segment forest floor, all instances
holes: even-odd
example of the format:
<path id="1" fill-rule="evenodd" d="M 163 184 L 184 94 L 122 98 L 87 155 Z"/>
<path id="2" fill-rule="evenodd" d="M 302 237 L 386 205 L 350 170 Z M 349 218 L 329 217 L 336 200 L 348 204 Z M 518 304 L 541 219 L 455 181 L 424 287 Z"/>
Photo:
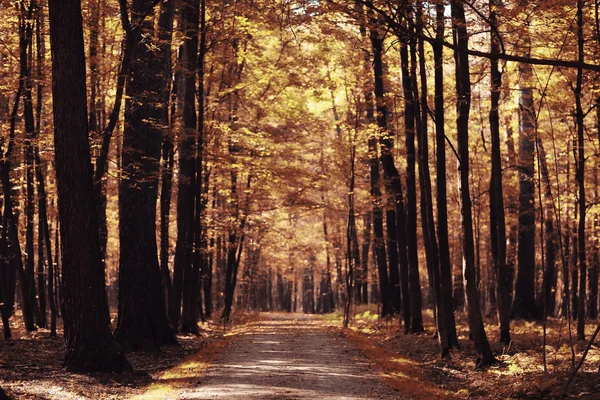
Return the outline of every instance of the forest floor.
<path id="1" fill-rule="evenodd" d="M 499 363 L 483 371 L 473 370 L 475 356 L 466 326 L 458 324 L 458 332 L 462 348 L 453 352 L 450 360 L 440 360 L 437 343 L 430 330 L 421 334 L 404 335 L 398 328 L 397 322 L 380 322 L 374 309 L 358 308 L 349 329 L 342 329 L 340 315 L 316 316 L 275 313 L 243 316 L 226 329 L 221 325 L 210 323 L 202 324 L 202 337 L 178 336 L 180 346 L 165 346 L 160 353 L 127 355 L 136 372 L 118 375 L 106 374 L 72 374 L 62 370 L 63 343 L 61 331 L 58 339 L 49 339 L 49 331 L 43 329 L 26 334 L 18 317 L 13 319 L 14 341 L 0 345 L 0 386 L 15 399 L 286 399 L 333 398 L 358 399 L 384 398 L 389 399 L 441 399 L 558 398 L 571 369 L 573 353 L 577 362 L 588 342 L 573 340 L 572 354 L 565 320 L 549 320 L 546 351 L 548 372 L 543 373 L 541 325 L 517 320 L 511 324 L 513 343 L 509 346 L 497 345 L 497 329 L 494 324 L 486 327 L 493 348 Z M 594 345 L 569 391 L 569 398 L 600 398 L 598 375 L 600 348 Z M 425 313 L 425 326 L 431 327 L 431 316 Z M 589 324 L 589 337 L 595 327 Z"/>

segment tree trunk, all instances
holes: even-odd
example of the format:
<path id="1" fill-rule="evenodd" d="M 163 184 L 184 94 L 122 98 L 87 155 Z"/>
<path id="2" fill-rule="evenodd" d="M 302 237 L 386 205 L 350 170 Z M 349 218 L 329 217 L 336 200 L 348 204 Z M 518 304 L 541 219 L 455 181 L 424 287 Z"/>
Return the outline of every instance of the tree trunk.
<path id="1" fill-rule="evenodd" d="M 105 299 L 105 293 L 98 226 L 95 204 L 92 177 L 93 173 L 89 149 L 86 102 L 85 60 L 81 8 L 80 0 L 49 0 L 50 34 L 52 54 L 53 98 L 55 159 L 59 206 L 62 252 L 63 280 L 63 292 L 65 308 L 64 321 L 66 344 L 66 354 L 64 364 L 68 370 L 86 372 L 119 372 L 132 369 L 123 354 L 118 350 L 111 333 Z"/>
<path id="2" fill-rule="evenodd" d="M 200 5 L 198 0 L 191 0 L 184 3 L 181 16 L 182 20 L 181 24 L 185 36 L 183 44 L 180 50 L 181 57 L 180 62 L 183 69 L 183 112 L 183 132 L 186 151 L 181 159 L 185 166 L 181 165 L 179 178 L 181 188 L 181 180 L 185 180 L 186 189 L 182 193 L 187 204 L 180 211 L 185 213 L 180 218 L 187 218 L 184 225 L 186 241 L 183 250 L 187 253 L 181 258 L 176 258 L 176 262 L 183 262 L 182 310 L 181 327 L 182 332 L 198 334 L 197 317 L 197 303 L 199 275 L 197 258 L 195 252 L 195 234 L 196 230 L 195 203 L 197 187 L 202 182 L 196 180 L 196 174 L 202 175 L 202 171 L 196 171 L 196 161 L 198 126 L 196 110 L 196 77 L 198 46 L 198 34 L 200 15 Z M 178 209 L 178 219 L 180 210 Z"/>
<path id="3" fill-rule="evenodd" d="M 19 273 L 19 278 L 22 294 L 21 298 L 23 317 L 26 329 L 31 331 L 36 329 L 34 318 L 41 323 L 37 309 L 35 281 L 34 222 L 35 209 L 34 174 L 33 140 L 35 132 L 35 126 L 32 95 L 32 82 L 31 71 L 32 61 L 29 56 L 31 52 L 33 36 L 32 15 L 33 10 L 38 6 L 34 0 L 27 11 L 22 3 L 22 13 L 19 26 L 20 40 L 20 76 L 24 83 L 23 92 L 23 109 L 25 128 L 24 160 L 25 164 L 25 186 L 26 190 L 25 207 L 26 230 L 25 239 L 25 265 L 23 274 Z"/>
<path id="4" fill-rule="evenodd" d="M 577 80 L 575 92 L 577 135 L 578 144 L 577 148 L 578 152 L 577 179 L 579 195 L 578 197 L 579 205 L 578 248 L 579 270 L 579 298 L 577 315 L 579 316 L 577 326 L 577 340 L 585 340 L 585 321 L 586 285 L 587 271 L 585 230 L 587 206 L 586 205 L 585 182 L 584 116 L 582 105 L 582 98 L 583 70 L 578 67 L 577 74 Z M 584 0 L 577 0 L 577 27 L 578 49 L 578 62 L 584 63 L 583 9 Z"/>
<path id="5" fill-rule="evenodd" d="M 44 248 L 47 251 L 46 256 L 47 264 L 49 270 L 52 262 L 51 243 L 49 235 L 46 201 L 47 201 L 41 162 L 39 154 L 39 142 L 41 131 L 41 124 L 43 105 L 43 77 L 45 53 L 45 49 L 43 33 L 44 27 L 44 7 L 40 6 L 36 13 L 36 70 L 38 82 L 37 86 L 36 107 L 36 117 L 35 138 L 33 141 L 33 146 L 35 173 L 38 186 L 37 190 L 38 202 L 38 287 L 37 295 L 38 301 L 38 326 L 46 328 L 47 324 L 46 311 L 46 275 L 44 265 Z M 56 335 L 54 320 L 54 329 L 51 329 L 51 337 Z"/>
<path id="6" fill-rule="evenodd" d="M 453 22 L 453 27 L 457 39 L 458 47 L 455 57 L 457 73 L 456 87 L 457 91 L 457 137 L 459 162 L 462 236 L 463 258 L 463 271 L 467 300 L 469 327 L 475 346 L 478 358 L 476 362 L 477 366 L 484 366 L 495 362 L 484 328 L 479 301 L 479 294 L 475 279 L 475 267 L 471 199 L 469 184 L 469 118 L 471 94 L 468 55 L 465 51 L 468 47 L 468 36 L 463 5 L 460 0 L 451 0 L 451 7 Z"/>
<path id="7" fill-rule="evenodd" d="M 160 111 L 160 124 L 163 131 L 162 146 L 160 209 L 160 268 L 165 299 L 169 299 L 171 286 L 171 280 L 169 266 L 169 235 L 174 155 L 173 135 L 171 121 L 169 117 L 169 105 L 171 96 L 172 68 L 171 55 L 172 51 L 171 47 L 175 9 L 175 0 L 161 1 L 158 28 L 159 45 L 161 50 L 162 65 L 163 71 L 158 78 L 163 82 L 159 83 L 163 89 L 160 95 L 161 106 Z"/>
<path id="8" fill-rule="evenodd" d="M 518 270 L 513 303 L 513 313 L 515 318 L 533 319 L 538 316 L 535 300 L 535 209 L 534 196 L 535 192 L 534 171 L 534 151 L 535 111 L 533 101 L 533 90 L 531 86 L 533 72 L 531 64 L 522 63 L 518 65 L 520 75 L 519 86 L 519 114 L 520 118 L 519 131 L 519 145 L 518 158 L 519 180 L 518 255 Z M 527 26 L 521 36 L 524 44 L 524 55 L 529 57 L 531 42 Z"/>
<path id="9" fill-rule="evenodd" d="M 416 56 L 415 43 L 411 40 L 410 49 L 410 71 L 408 60 L 408 43 L 401 44 L 401 57 L 403 86 L 405 97 L 410 90 L 411 96 L 406 98 L 406 106 L 413 109 L 412 115 L 413 119 L 411 127 L 407 126 L 405 130 L 406 156 L 406 243 L 408 251 L 408 259 L 411 320 L 410 327 L 410 332 L 420 332 L 424 331 L 422 317 L 422 299 L 420 283 L 417 230 L 416 160 L 415 136 L 420 134 L 416 131 L 419 127 L 419 105 L 416 72 Z M 405 122 L 407 117 L 405 109 Z"/>
<path id="10" fill-rule="evenodd" d="M 500 144 L 499 103 L 502 80 L 502 73 L 499 68 L 497 60 L 491 60 L 491 107 L 489 117 L 492 148 L 492 173 L 490 185 L 490 221 L 491 247 L 496 277 L 496 290 L 498 319 L 500 327 L 500 343 L 510 344 L 510 291 L 512 291 L 512 283 L 509 279 L 506 262 L 506 235 L 503 192 L 501 151 Z M 491 32 L 491 54 L 497 54 L 500 50 L 500 39 L 498 35 L 496 9 L 501 4 L 496 0 L 490 0 L 489 5 L 490 14 L 489 19 Z"/>
<path id="11" fill-rule="evenodd" d="M 380 172 L 378 158 L 378 152 L 377 139 L 374 135 L 370 135 L 368 139 L 370 186 L 370 194 L 372 206 L 373 230 L 373 250 L 378 272 L 381 307 L 381 316 L 384 317 L 393 312 L 392 299 L 392 293 L 387 268 L 387 262 L 383 223 L 383 212 L 381 206 L 381 195 Z M 375 115 L 373 103 L 373 90 L 371 85 L 364 88 L 364 100 L 366 104 L 367 123 L 375 123 Z M 379 57 L 381 57 L 381 50 L 382 40 L 375 31 L 370 31 L 371 44 L 375 54 L 379 51 Z M 368 51 L 364 50 L 363 68 L 365 73 L 369 74 L 371 62 Z M 367 34 L 365 21 L 362 17 L 360 21 L 360 28 L 363 41 L 365 41 Z"/>
<path id="12" fill-rule="evenodd" d="M 437 220 L 438 224 L 437 228 L 440 262 L 441 309 L 438 310 L 438 318 L 444 318 L 447 331 L 447 338 L 448 350 L 459 345 L 456 332 L 452 293 L 452 266 L 450 258 L 447 204 L 448 200 L 447 193 L 445 124 L 444 93 L 443 48 L 442 41 L 444 37 L 444 25 L 445 21 L 444 10 L 444 2 L 439 0 L 436 5 L 436 40 L 433 45 L 435 68 L 435 117 L 436 139 L 436 163 L 437 177 L 436 182 Z"/>
<path id="13" fill-rule="evenodd" d="M 133 20 L 136 27 L 133 31 L 135 45 L 132 49 L 132 61 L 126 89 L 125 124 L 123 136 L 122 167 L 122 177 L 119 183 L 119 210 L 120 220 L 119 229 L 120 247 L 119 270 L 119 317 L 115 336 L 125 350 L 155 349 L 164 344 L 177 343 L 167 319 L 158 260 L 156 237 L 156 213 L 160 151 L 162 134 L 155 121 L 160 120 L 160 110 L 154 100 L 159 97 L 163 89 L 157 76 L 159 63 L 155 54 L 148 51 L 148 46 L 153 46 L 153 21 L 143 18 L 152 4 L 147 0 L 134 0 L 131 7 Z"/>
<path id="14" fill-rule="evenodd" d="M 398 171 L 394 164 L 392 152 L 394 134 L 388 126 L 388 109 L 385 97 L 386 92 L 384 84 L 384 64 L 382 60 L 384 39 L 383 33 L 377 28 L 372 28 L 370 34 L 373 52 L 374 87 L 377 125 L 379 129 L 379 139 L 381 150 L 380 161 L 383 169 L 384 183 L 388 195 L 392 203 L 386 206 L 387 247 L 389 260 L 389 285 L 391 296 L 389 308 L 384 314 L 392 312 L 396 313 L 400 312 L 401 302 L 404 306 L 404 313 L 405 329 L 408 329 L 410 322 L 410 299 L 401 291 L 400 284 L 404 285 L 400 276 L 408 269 L 407 262 L 405 227 L 405 218 L 404 203 L 400 178 Z"/>
<path id="15" fill-rule="evenodd" d="M 440 262 L 438 242 L 435 233 L 435 227 L 433 205 L 433 199 L 429 166 L 429 141 L 427 123 L 428 106 L 427 101 L 428 95 L 424 43 L 423 39 L 418 40 L 420 84 L 420 112 L 418 143 L 419 178 L 420 182 L 422 228 L 427 251 L 426 255 L 430 273 L 430 285 L 435 303 L 433 308 L 435 317 L 442 358 L 449 353 L 447 322 L 443 311 L 443 303 L 440 279 Z M 423 31 L 423 17 L 422 1 L 418 1 L 416 9 L 416 32 L 419 36 Z M 416 89 L 417 83 L 415 80 L 415 98 L 418 93 Z"/>

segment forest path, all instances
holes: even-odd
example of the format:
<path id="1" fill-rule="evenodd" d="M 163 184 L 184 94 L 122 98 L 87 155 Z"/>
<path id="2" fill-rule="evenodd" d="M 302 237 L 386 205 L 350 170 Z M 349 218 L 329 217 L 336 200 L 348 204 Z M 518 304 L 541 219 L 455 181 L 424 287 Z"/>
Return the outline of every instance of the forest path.
<path id="1" fill-rule="evenodd" d="M 197 387 L 179 393 L 179 399 L 369 399 L 378 398 L 393 399 L 402 397 L 393 389 L 388 387 L 378 378 L 376 370 L 369 362 L 366 357 L 342 336 L 324 326 L 323 322 L 316 317 L 294 314 L 268 314 L 259 321 L 252 323 L 250 329 L 228 346 L 213 362 L 197 383 Z"/>

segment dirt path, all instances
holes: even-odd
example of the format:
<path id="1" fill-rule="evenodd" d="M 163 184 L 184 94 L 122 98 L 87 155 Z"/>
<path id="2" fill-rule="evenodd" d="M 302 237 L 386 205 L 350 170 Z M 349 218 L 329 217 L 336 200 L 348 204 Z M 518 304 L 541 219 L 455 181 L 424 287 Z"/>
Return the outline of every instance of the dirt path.
<path id="1" fill-rule="evenodd" d="M 363 355 L 344 339 L 329 332 L 316 319 L 300 315 L 270 315 L 267 320 L 254 323 L 250 331 L 230 345 L 225 352 L 219 355 L 200 380 L 197 387 L 179 394 L 179 399 L 362 399 L 383 398 L 388 399 L 401 398 L 400 394 L 387 386 L 379 380 L 374 369 Z"/>

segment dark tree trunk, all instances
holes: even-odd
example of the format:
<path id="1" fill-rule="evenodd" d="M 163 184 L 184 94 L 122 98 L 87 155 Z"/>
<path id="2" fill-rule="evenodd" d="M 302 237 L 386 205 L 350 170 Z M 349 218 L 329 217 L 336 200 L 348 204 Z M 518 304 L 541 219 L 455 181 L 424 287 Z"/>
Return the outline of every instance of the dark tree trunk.
<path id="1" fill-rule="evenodd" d="M 45 53 L 45 48 L 43 35 L 44 7 L 40 6 L 36 13 L 36 52 L 37 56 L 36 63 L 37 78 L 36 117 L 35 138 L 33 142 L 35 173 L 38 186 L 37 188 L 38 204 L 38 269 L 37 273 L 38 283 L 38 289 L 37 293 L 38 303 L 38 326 L 46 328 L 47 324 L 46 311 L 46 274 L 44 266 L 44 249 L 47 250 L 46 258 L 49 270 L 52 261 L 51 244 L 49 235 L 47 211 L 46 206 L 46 195 L 38 142 L 40 137 L 42 112 L 43 106 L 43 77 Z M 54 329 L 51 329 L 51 337 L 56 335 L 54 320 Z"/>
<path id="2" fill-rule="evenodd" d="M 429 142 L 427 126 L 427 119 L 428 107 L 427 100 L 428 96 L 424 43 L 423 39 L 418 40 L 420 84 L 420 126 L 418 139 L 419 173 L 421 192 L 421 212 L 423 231 L 427 252 L 428 269 L 430 273 L 430 286 L 433 290 L 432 295 L 435 301 L 434 312 L 442 357 L 446 356 L 450 349 L 448 342 L 448 331 L 444 314 L 440 278 L 440 262 L 439 249 L 435 231 L 432 188 L 429 166 Z M 423 31 L 423 18 L 422 1 L 418 1 L 416 9 L 416 32 L 419 36 Z M 418 86 L 415 81 L 415 88 Z M 415 98 L 417 93 L 415 90 Z"/>
<path id="3" fill-rule="evenodd" d="M 158 35 L 161 54 L 163 71 L 158 77 L 161 81 L 160 86 L 163 88 L 160 95 L 161 106 L 160 111 L 160 124 L 163 131 L 162 150 L 160 207 L 160 267 L 164 294 L 166 299 L 170 297 L 171 281 L 169 266 L 169 234 L 174 158 L 173 134 L 169 113 L 169 104 L 171 96 L 172 68 L 171 55 L 172 51 L 171 47 L 175 9 L 175 0 L 167 0 L 160 3 L 159 29 Z"/>
<path id="4" fill-rule="evenodd" d="M 361 297 L 361 302 L 365 304 L 369 304 L 368 289 L 369 263 L 369 256 L 371 245 L 372 217 L 371 212 L 365 212 L 363 219 L 363 238 L 361 256 L 361 289 L 358 293 L 358 296 Z"/>
<path id="5" fill-rule="evenodd" d="M 409 281 L 411 316 L 410 328 L 411 332 L 420 332 L 424 331 L 422 317 L 422 299 L 420 283 L 417 232 L 417 206 L 416 183 L 416 160 L 415 135 L 419 136 L 419 105 L 416 72 L 416 51 L 415 42 L 411 40 L 410 49 L 411 56 L 410 63 L 410 72 L 404 70 L 409 68 L 408 61 L 408 44 L 401 45 L 401 64 L 407 63 L 402 67 L 403 87 L 405 94 L 410 90 L 412 95 L 406 105 L 413 109 L 413 124 L 412 129 L 407 128 L 405 132 L 406 152 L 406 194 L 406 232 L 408 255 Z M 407 83 L 403 81 L 407 78 Z"/>
<path id="6" fill-rule="evenodd" d="M 3 325 L 4 340 L 8 341 L 12 338 L 12 334 L 10 324 L 10 319 L 13 313 L 15 285 L 14 279 L 11 279 L 12 264 L 9 260 L 11 250 L 9 246 L 8 230 L 7 227 L 10 222 L 4 218 L 5 205 L 4 198 L 0 198 L 0 210 L 2 210 L 0 220 L 3 221 L 0 239 L 0 250 L 3 256 L 0 261 L 0 301 L 2 305 L 0 309 Z M 3 162 L 0 162 L 0 174 L 4 168 Z"/>
<path id="7" fill-rule="evenodd" d="M 196 0 L 191 0 L 184 3 L 181 16 L 181 24 L 185 37 L 184 42 L 180 50 L 181 58 L 181 66 L 184 72 L 183 85 L 180 89 L 184 91 L 183 96 L 183 130 L 186 152 L 181 161 L 186 163 L 185 168 L 180 168 L 180 188 L 182 178 L 188 187 L 181 193 L 185 196 L 182 200 L 187 203 L 181 211 L 187 211 L 180 217 L 188 219 L 184 224 L 186 241 L 183 249 L 187 252 L 183 258 L 176 258 L 176 262 L 184 261 L 183 267 L 182 306 L 181 328 L 182 332 L 198 334 L 197 317 L 197 301 L 199 281 L 199 267 L 198 258 L 195 251 L 195 236 L 199 229 L 196 225 L 195 208 L 195 201 L 201 180 L 196 180 L 196 174 L 202 177 L 202 171 L 196 171 L 196 154 L 197 150 L 198 122 L 196 111 L 196 77 L 198 46 L 198 34 L 200 15 L 200 2 Z"/>
<path id="8" fill-rule="evenodd" d="M 404 203 L 400 178 L 398 171 L 394 164 L 392 152 L 394 135 L 388 127 L 388 109 L 385 97 L 383 51 L 384 35 L 378 28 L 371 28 L 370 37 L 373 50 L 373 63 L 374 87 L 377 125 L 380 131 L 379 135 L 380 139 L 381 151 L 380 159 L 383 171 L 384 184 L 391 203 L 386 206 L 387 247 L 389 260 L 389 285 L 391 297 L 388 312 L 400 313 L 401 307 L 401 302 L 404 307 L 405 330 L 409 327 L 410 310 L 408 308 L 410 301 L 404 292 L 401 292 L 401 285 L 405 285 L 402 276 L 408 268 L 407 264 Z"/>
<path id="9" fill-rule="evenodd" d="M 379 299 L 382 305 L 381 310 L 382 317 L 386 317 L 393 312 L 392 297 L 392 293 L 387 268 L 387 262 L 383 223 L 382 198 L 378 157 L 378 153 L 377 138 L 372 134 L 368 140 L 370 183 L 370 194 L 372 206 L 373 230 L 373 251 L 378 273 L 379 281 Z M 364 98 L 366 105 L 367 123 L 375 123 L 375 115 L 373 101 L 373 89 L 372 85 L 368 85 L 364 90 Z M 379 51 L 379 57 L 381 57 L 381 52 L 382 40 L 376 31 L 370 31 L 371 45 L 375 54 Z M 368 51 L 364 50 L 363 68 L 366 74 L 370 74 L 371 62 Z M 362 17 L 360 21 L 360 29 L 363 40 L 365 42 L 367 34 L 365 21 Z"/>
<path id="10" fill-rule="evenodd" d="M 499 111 L 500 90 L 502 82 L 502 74 L 499 68 L 497 60 L 491 60 L 491 107 L 489 117 L 492 148 L 492 173 L 490 185 L 490 217 L 491 249 L 496 277 L 496 290 L 498 319 L 500 327 L 500 342 L 508 344 L 511 340 L 510 335 L 510 291 L 512 291 L 512 283 L 509 279 L 506 263 L 506 235 L 503 192 L 501 151 L 500 144 L 500 134 Z M 497 54 L 500 50 L 500 38 L 498 37 L 496 9 L 501 4 L 496 0 L 490 0 L 489 5 L 490 12 L 489 21 L 492 30 L 491 39 L 491 54 Z"/>
<path id="11" fill-rule="evenodd" d="M 53 75 L 54 142 L 56 151 L 55 163 L 59 203 L 63 271 L 64 321 L 66 345 L 65 367 L 71 371 L 94 372 L 100 371 L 120 372 L 131 368 L 123 354 L 118 350 L 111 333 L 106 302 L 98 226 L 94 197 L 91 160 L 88 139 L 86 100 L 85 62 L 81 7 L 80 0 L 49 0 L 49 6 Z"/>
<path id="12" fill-rule="evenodd" d="M 27 11 L 23 3 L 19 26 L 20 40 L 20 76 L 24 83 L 23 92 L 23 110 L 25 126 L 25 136 L 24 155 L 26 183 L 25 214 L 26 225 L 25 244 L 25 265 L 23 274 L 19 273 L 19 279 L 21 287 L 21 296 L 23 317 L 26 329 L 31 331 L 36 329 L 34 318 L 41 323 L 37 309 L 35 279 L 34 223 L 35 206 L 33 142 L 35 127 L 32 93 L 32 82 L 31 71 L 32 61 L 29 56 L 31 52 L 33 36 L 32 15 L 33 10 L 38 6 L 34 0 Z"/>
<path id="13" fill-rule="evenodd" d="M 587 313 L 587 317 L 594 320 L 598 318 L 598 278 L 600 259 L 600 250 L 598 241 L 598 237 L 600 224 L 600 220 L 596 212 L 593 219 L 593 226 L 592 257 L 591 265 L 589 269 L 588 292 L 588 303 L 586 309 Z M 594 188 L 594 203 L 596 203 L 600 200 L 598 190 L 599 181 L 598 176 L 598 169 L 600 165 L 597 161 L 593 176 Z M 598 115 L 596 116 L 600 117 L 599 103 L 597 101 L 596 106 Z M 600 118 L 597 119 L 597 125 L 600 121 Z"/>
<path id="14" fill-rule="evenodd" d="M 438 318 L 444 318 L 447 331 L 447 338 L 448 350 L 459 345 L 456 332 L 452 293 L 452 266 L 450 258 L 448 223 L 447 209 L 446 154 L 445 131 L 444 90 L 443 81 L 444 77 L 443 64 L 443 46 L 441 42 L 444 37 L 444 2 L 439 0 L 436 6 L 436 40 L 433 46 L 435 66 L 435 117 L 436 139 L 436 167 L 437 172 L 436 189 L 437 211 L 437 228 L 440 262 L 441 308 L 438 312 Z"/>
<path id="15" fill-rule="evenodd" d="M 370 182 L 370 189 L 372 205 L 373 227 L 374 239 L 373 244 L 379 278 L 379 284 L 380 298 L 382 305 L 381 315 L 385 317 L 392 313 L 390 285 L 387 270 L 386 251 L 383 224 L 383 213 L 381 207 L 381 196 L 379 163 L 377 157 L 377 138 L 371 137 L 368 142 L 369 146 Z"/>
<path id="16" fill-rule="evenodd" d="M 579 317 L 577 325 L 577 340 L 585 340 L 585 315 L 587 266 L 586 251 L 585 225 L 587 208 L 586 204 L 585 179 L 584 118 L 584 112 L 582 108 L 582 98 L 583 70 L 578 67 L 577 74 L 577 79 L 575 91 L 577 135 L 578 146 L 577 147 L 577 174 L 579 210 L 578 243 L 579 277 L 579 297 L 577 314 Z M 583 9 L 584 7 L 584 0 L 577 0 L 577 27 L 578 49 L 578 62 L 584 63 Z"/>
<path id="17" fill-rule="evenodd" d="M 518 261 L 518 271 L 515 289 L 515 296 L 513 302 L 513 313 L 515 318 L 533 319 L 538 316 L 535 300 L 535 212 L 534 195 L 535 191 L 534 172 L 534 149 L 535 115 L 533 100 L 533 91 L 531 84 L 533 71 L 531 64 L 519 63 L 519 70 L 520 75 L 519 104 L 520 113 L 518 162 L 519 174 Z M 524 55 L 529 56 L 531 43 L 527 27 L 521 36 L 524 42 Z"/>
<path id="18" fill-rule="evenodd" d="M 406 38 L 401 38 L 400 59 L 401 63 L 402 83 L 404 98 L 405 114 L 404 112 L 405 140 L 407 149 L 407 208 L 406 213 L 402 213 L 407 216 L 402 228 L 404 231 L 408 248 L 406 262 L 406 271 L 401 271 L 403 310 L 406 331 L 407 329 L 413 330 L 413 314 L 414 308 L 412 304 L 413 296 L 418 302 L 419 314 L 420 316 L 420 287 L 419 290 L 419 300 L 414 295 L 415 261 L 418 270 L 418 262 L 416 244 L 416 193 L 415 170 L 415 148 L 414 144 L 415 132 L 415 109 L 413 85 L 413 81 L 410 72 L 408 46 L 406 42 Z M 418 322 L 419 316 L 417 316 L 414 325 L 415 331 L 418 331 Z M 415 238 L 409 238 L 414 224 L 415 233 Z M 409 216 L 410 210 L 414 207 L 415 216 Z M 413 186 L 409 187 L 411 178 Z M 414 189 L 412 193 L 408 193 Z"/>
<path id="19" fill-rule="evenodd" d="M 467 298 L 468 316 L 470 330 L 475 346 L 478 358 L 476 362 L 477 366 L 484 366 L 495 362 L 484 328 L 479 301 L 479 293 L 476 283 L 471 200 L 469 185 L 469 118 L 471 95 L 469 63 L 466 51 L 468 44 L 468 37 L 464 9 L 461 0 L 451 0 L 451 8 L 453 20 L 453 27 L 457 39 L 458 47 L 455 57 L 457 73 L 456 87 L 457 91 L 457 136 L 459 164 L 461 211 L 464 279 Z"/>
<path id="20" fill-rule="evenodd" d="M 573 218 L 571 226 L 571 231 L 570 235 L 571 239 L 569 267 L 571 276 L 571 285 L 570 289 L 571 299 L 570 309 L 573 319 L 578 319 L 578 299 L 579 277 L 577 261 L 578 257 L 578 238 L 577 229 L 578 231 L 577 219 Z M 574 210 L 576 216 L 579 206 L 576 202 Z"/>
<path id="21" fill-rule="evenodd" d="M 556 284 L 556 253 L 557 233 L 554 226 L 554 209 L 550 178 L 546 158 L 546 154 L 541 140 L 538 138 L 539 163 L 544 186 L 544 222 L 545 232 L 544 236 L 545 248 L 545 260 L 543 280 L 543 319 L 554 313 L 555 305 L 555 297 L 553 292 Z"/>
<path id="22" fill-rule="evenodd" d="M 119 270 L 119 311 L 118 326 L 114 336 L 126 350 L 155 349 L 164 344 L 177 343 L 167 319 L 158 260 L 156 237 L 156 210 L 158 191 L 158 180 L 161 139 L 161 131 L 156 123 L 160 118 L 160 111 L 154 100 L 159 97 L 162 89 L 156 68 L 159 64 L 156 55 L 148 50 L 148 46 L 153 46 L 153 21 L 143 18 L 153 3 L 148 0 L 135 0 L 131 7 L 133 20 L 136 27 L 133 32 L 132 62 L 127 84 L 122 159 L 122 177 L 119 183 L 119 210 L 120 220 L 119 229 L 120 247 Z"/>

